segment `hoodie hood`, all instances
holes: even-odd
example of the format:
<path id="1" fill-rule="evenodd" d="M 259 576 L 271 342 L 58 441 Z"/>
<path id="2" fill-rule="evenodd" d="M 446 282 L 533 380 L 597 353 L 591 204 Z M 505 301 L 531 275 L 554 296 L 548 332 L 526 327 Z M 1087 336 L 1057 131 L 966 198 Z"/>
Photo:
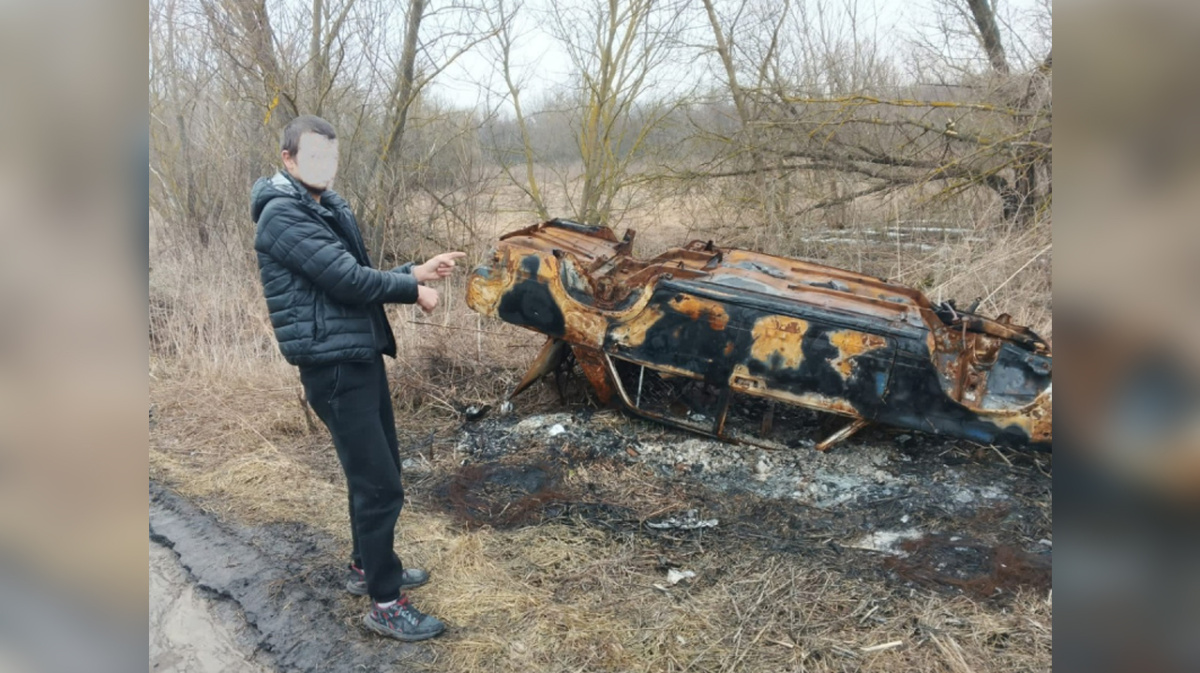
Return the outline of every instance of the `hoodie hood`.
<path id="1" fill-rule="evenodd" d="M 328 216 L 332 210 L 345 206 L 346 202 L 334 190 L 324 190 L 319 197 L 319 202 L 308 197 L 308 190 L 283 169 L 272 176 L 259 178 L 251 188 L 251 218 L 256 224 L 268 203 L 277 198 L 292 198 L 321 215 Z"/>
<path id="2" fill-rule="evenodd" d="M 251 191 L 251 212 L 252 220 L 256 223 L 268 203 L 275 198 L 288 198 L 299 199 L 305 195 L 299 184 L 284 171 L 279 171 L 273 176 L 259 178 L 254 184 Z"/>

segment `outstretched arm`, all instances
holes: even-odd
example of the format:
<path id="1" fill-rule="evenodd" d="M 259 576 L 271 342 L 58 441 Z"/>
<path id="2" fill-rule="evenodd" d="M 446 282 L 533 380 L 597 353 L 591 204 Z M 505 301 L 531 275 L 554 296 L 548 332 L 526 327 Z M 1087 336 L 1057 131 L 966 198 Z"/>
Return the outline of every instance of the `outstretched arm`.
<path id="1" fill-rule="evenodd" d="M 440 254 L 413 268 L 412 273 L 420 282 L 436 280 L 447 277 L 452 274 L 456 264 L 455 260 L 466 257 L 466 252 L 454 251 Z"/>

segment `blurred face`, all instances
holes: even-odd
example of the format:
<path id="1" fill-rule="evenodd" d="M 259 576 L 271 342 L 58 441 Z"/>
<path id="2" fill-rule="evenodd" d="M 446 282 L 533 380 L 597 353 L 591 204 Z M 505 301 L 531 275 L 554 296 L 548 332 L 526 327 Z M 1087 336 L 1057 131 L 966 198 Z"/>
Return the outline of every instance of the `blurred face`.
<path id="1" fill-rule="evenodd" d="M 283 163 L 290 174 L 312 191 L 322 191 L 330 187 L 337 172 L 338 156 L 338 143 L 336 139 L 331 140 L 317 133 L 306 133 L 301 135 L 296 153 L 293 155 L 286 151 L 282 152 Z"/>

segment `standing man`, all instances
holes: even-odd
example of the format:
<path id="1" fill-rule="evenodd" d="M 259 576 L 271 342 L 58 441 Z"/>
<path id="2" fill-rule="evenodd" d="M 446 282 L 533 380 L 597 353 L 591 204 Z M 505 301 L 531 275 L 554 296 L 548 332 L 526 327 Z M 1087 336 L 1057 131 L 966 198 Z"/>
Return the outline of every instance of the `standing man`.
<path id="1" fill-rule="evenodd" d="M 449 276 L 462 252 L 443 253 L 420 265 L 410 263 L 386 272 L 372 268 L 354 216 L 345 201 L 330 188 L 338 165 L 338 142 L 332 125 L 317 116 L 300 116 L 288 123 L 283 132 L 281 154 L 284 169 L 269 178 L 260 178 L 251 189 L 251 214 L 257 226 L 255 242 L 261 278 L 275 336 L 285 360 L 297 366 L 308 401 L 329 430 L 347 481 L 353 549 L 346 587 L 351 593 L 370 596 L 374 606 L 363 618 L 368 629 L 409 642 L 438 636 L 446 626 L 439 620 L 416 609 L 401 590 L 428 582 L 427 571 L 403 567 L 393 548 L 395 526 L 403 503 L 400 460 L 391 399 L 382 355 L 396 356 L 396 343 L 382 304 L 415 303 L 428 313 L 438 305 L 438 292 L 423 283 Z"/>

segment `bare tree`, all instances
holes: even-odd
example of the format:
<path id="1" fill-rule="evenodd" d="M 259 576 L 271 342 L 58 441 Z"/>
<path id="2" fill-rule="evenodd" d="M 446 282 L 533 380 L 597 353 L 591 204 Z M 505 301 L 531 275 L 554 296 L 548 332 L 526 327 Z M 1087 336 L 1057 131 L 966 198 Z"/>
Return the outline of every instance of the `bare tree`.
<path id="1" fill-rule="evenodd" d="M 426 23 L 428 8 L 425 0 L 409 0 L 405 20 L 406 27 L 399 60 L 386 101 L 386 112 L 380 144 L 372 159 L 369 183 L 372 189 L 365 200 L 368 212 L 366 223 L 370 248 L 373 254 L 382 256 L 386 244 L 385 236 L 388 231 L 404 228 L 403 204 L 409 185 L 404 184 L 402 154 L 411 111 L 428 85 L 443 71 L 467 52 L 495 35 L 484 26 L 486 12 L 482 6 L 472 5 L 452 6 L 456 12 L 453 18 L 437 26 L 439 34 L 422 38 L 422 26 Z M 423 71 L 416 66 L 423 50 L 429 60 Z M 441 53 L 434 54 L 431 50 L 439 48 Z"/>
<path id="2" fill-rule="evenodd" d="M 1002 78 L 999 83 L 972 94 L 970 89 L 939 88 L 931 99 L 919 86 L 892 84 L 872 72 L 888 67 L 876 58 L 874 41 L 858 34 L 857 2 L 849 0 L 840 5 L 848 27 L 840 34 L 830 28 L 833 24 L 820 1 L 801 9 L 788 52 L 779 53 L 773 36 L 758 61 L 751 60 L 719 18 L 713 0 L 704 0 L 717 54 L 725 72 L 731 97 L 743 127 L 737 135 L 708 134 L 722 141 L 725 149 L 703 170 L 684 173 L 731 178 L 771 174 L 790 186 L 792 175 L 845 175 L 844 190 L 836 183 L 791 215 L 838 207 L 866 197 L 919 186 L 939 185 L 937 194 L 944 199 L 974 187 L 990 189 L 999 197 L 1005 219 L 1026 223 L 1049 204 L 1048 174 L 1051 152 L 1048 61 L 1030 73 Z M 977 29 L 997 76 L 1007 74 L 1008 68 L 992 7 L 983 0 L 957 0 L 978 17 Z M 781 217 L 774 211 L 791 208 L 776 198 L 760 200 L 769 225 Z M 748 89 L 737 80 L 741 72 L 763 73 L 756 88 Z M 821 20 L 812 22 L 805 14 L 817 10 Z M 733 15 L 742 16 L 747 4 L 744 0 Z M 813 63 L 823 66 L 824 73 L 813 71 Z M 1006 95 L 1016 89 L 1021 96 Z"/>
<path id="3" fill-rule="evenodd" d="M 514 25 L 516 18 L 523 8 L 519 0 L 507 6 L 504 0 L 497 0 L 494 15 L 490 15 L 491 27 L 495 37 L 491 44 L 496 63 L 504 83 L 507 100 L 513 107 L 515 123 L 519 132 L 520 153 L 524 168 L 523 180 L 514 175 L 506 147 L 496 153 L 496 158 L 504 174 L 526 194 L 539 218 L 545 220 L 551 217 L 542 194 L 536 174 L 538 160 L 521 96 L 522 87 L 516 78 L 512 56 L 515 32 Z M 493 144 L 497 140 L 493 134 Z"/>
<path id="4" fill-rule="evenodd" d="M 683 4 L 672 0 L 582 0 L 572 3 L 554 3 L 550 19 L 552 31 L 571 61 L 577 85 L 573 102 L 577 113 L 576 139 L 582 171 L 579 192 L 566 190 L 575 217 L 587 223 L 610 222 L 617 213 L 618 198 L 629 198 L 629 190 L 638 180 L 631 174 L 633 163 L 643 158 L 649 134 L 667 119 L 679 101 L 653 101 L 654 89 L 668 77 L 678 77 L 678 72 L 672 72 L 670 60 L 677 45 L 673 37 L 680 24 Z"/>
<path id="5" fill-rule="evenodd" d="M 309 53 L 310 84 L 309 91 L 311 101 L 309 108 L 312 114 L 320 115 L 324 113 L 324 108 L 334 82 L 332 73 L 339 69 L 345 54 L 343 45 L 345 24 L 356 4 L 356 0 L 344 0 L 339 4 L 331 4 L 325 0 L 313 0 L 311 18 Z"/>
<path id="6" fill-rule="evenodd" d="M 761 147 L 768 142 L 759 132 L 762 128 L 757 124 L 762 108 L 760 104 L 762 93 L 778 87 L 780 33 L 791 14 L 792 4 L 788 0 L 758 21 L 752 21 L 749 30 L 743 30 L 747 44 L 743 44 L 738 34 L 739 23 L 753 8 L 749 0 L 740 0 L 726 29 L 716 7 L 715 0 L 703 0 L 707 21 L 712 32 L 714 48 L 724 73 L 727 87 L 737 113 L 739 128 L 736 144 L 745 146 L 752 178 L 753 200 L 759 204 L 765 227 L 777 227 L 787 207 L 788 193 L 786 182 L 777 180 L 766 168 L 766 159 Z M 754 76 L 747 89 L 739 81 L 739 56 L 746 71 Z M 753 49 L 762 45 L 761 35 L 769 35 L 764 48 Z"/>
<path id="7" fill-rule="evenodd" d="M 275 34 L 264 0 L 201 0 L 201 5 L 210 24 L 216 47 L 222 51 L 233 65 L 259 83 L 266 97 L 267 119 L 274 117 L 284 124 L 299 114 L 296 79 L 284 71 L 276 57 Z"/>
<path id="8" fill-rule="evenodd" d="M 341 188 L 358 211 L 374 257 L 391 256 L 422 245 L 434 229 L 425 203 L 438 203 L 438 221 L 465 227 L 471 220 L 460 195 L 475 188 L 482 174 L 478 163 L 466 160 L 478 155 L 474 116 L 455 113 L 423 100 L 422 93 L 443 69 L 489 34 L 478 22 L 485 0 L 429 8 L 426 0 L 410 0 L 405 15 L 383 0 L 315 0 L 310 4 L 267 5 L 264 0 L 152 0 L 151 15 L 160 30 L 151 32 L 152 198 L 174 229 L 186 230 L 204 246 L 218 238 L 230 254 L 246 255 L 245 186 L 277 164 L 278 132 L 285 122 L 299 113 L 318 113 L 334 122 L 343 140 Z M 386 31 L 398 17 L 406 28 L 402 37 Z M 457 157 L 465 168 L 446 169 L 447 157 Z M 214 237 L 213 225 L 236 233 Z"/>

